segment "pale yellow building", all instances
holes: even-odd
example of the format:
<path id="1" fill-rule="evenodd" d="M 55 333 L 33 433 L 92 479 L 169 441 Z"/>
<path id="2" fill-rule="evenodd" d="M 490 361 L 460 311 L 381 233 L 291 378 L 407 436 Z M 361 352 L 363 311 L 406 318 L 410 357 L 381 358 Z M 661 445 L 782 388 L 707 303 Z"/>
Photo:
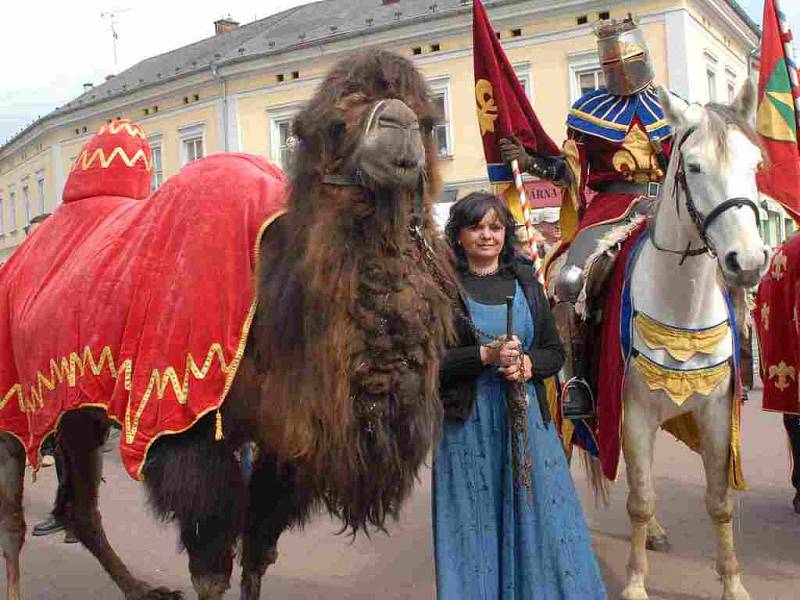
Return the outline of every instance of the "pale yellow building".
<path id="1" fill-rule="evenodd" d="M 158 186 L 187 162 L 212 152 L 237 151 L 261 154 L 280 164 L 286 161 L 290 119 L 315 89 L 332 63 L 364 47 L 381 47 L 411 57 L 427 77 L 443 116 L 437 135 L 446 189 L 444 201 L 488 185 L 476 118 L 472 66 L 471 0 L 329 0 L 299 7 L 241 26 L 226 20 L 215 22 L 215 36 L 146 60 L 96 86 L 87 85 L 80 96 L 34 123 L 0 148 L 0 263 L 23 241 L 25 228 L 32 215 L 51 211 L 59 204 L 65 179 L 80 148 L 104 122 L 126 116 L 144 125 L 154 152 L 154 186 Z M 758 29 L 733 0 L 652 0 L 636 1 L 544 0 L 499 0 L 485 3 L 502 42 L 547 131 L 557 142 L 563 140 L 568 107 L 581 93 L 603 84 L 592 27 L 597 20 L 634 13 L 639 19 L 652 50 L 657 80 L 690 101 L 728 100 L 751 73 L 752 57 L 758 46 Z"/>

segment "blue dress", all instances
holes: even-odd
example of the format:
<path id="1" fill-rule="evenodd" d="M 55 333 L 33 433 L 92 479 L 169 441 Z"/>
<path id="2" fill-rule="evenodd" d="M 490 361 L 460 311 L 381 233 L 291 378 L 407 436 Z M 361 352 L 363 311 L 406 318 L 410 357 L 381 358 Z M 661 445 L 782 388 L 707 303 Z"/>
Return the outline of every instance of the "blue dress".
<path id="1" fill-rule="evenodd" d="M 437 594 L 438 600 L 593 600 L 607 597 L 594 554 L 586 524 L 560 442 L 552 425 L 543 425 L 533 383 L 526 384 L 530 400 L 529 419 L 532 495 L 513 481 L 511 443 L 506 414 L 506 383 L 495 367 L 484 371 L 477 381 L 476 406 L 467 422 L 446 420 L 441 440 L 436 450 L 433 471 L 433 517 Z M 506 305 L 483 305 L 469 298 L 468 309 L 478 329 L 495 336 L 505 335 Z M 513 314 L 514 331 L 527 351 L 533 340 L 533 321 L 522 290 L 517 283 Z"/>

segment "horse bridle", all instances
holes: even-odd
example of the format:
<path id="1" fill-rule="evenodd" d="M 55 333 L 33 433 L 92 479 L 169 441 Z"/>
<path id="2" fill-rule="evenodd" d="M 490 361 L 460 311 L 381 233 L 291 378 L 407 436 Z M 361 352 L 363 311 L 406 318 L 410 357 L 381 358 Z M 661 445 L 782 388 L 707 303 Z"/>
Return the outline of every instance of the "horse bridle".
<path id="1" fill-rule="evenodd" d="M 752 209 L 758 224 L 759 219 L 759 211 L 757 205 L 751 199 L 744 197 L 737 197 L 726 199 L 705 216 L 697 209 L 692 193 L 687 181 L 684 159 L 681 151 L 690 136 L 697 130 L 697 125 L 687 129 L 674 151 L 678 153 L 678 165 L 675 175 L 675 185 L 673 191 L 678 217 L 681 215 L 679 190 L 683 192 L 686 210 L 695 227 L 697 232 L 703 243 L 703 247 L 692 249 L 690 240 L 685 250 L 677 250 L 661 247 L 655 239 L 655 215 L 651 218 L 648 224 L 648 234 L 650 241 L 657 250 L 682 256 L 680 263 L 682 265 L 688 257 L 698 256 L 707 253 L 713 257 L 717 256 L 716 252 L 708 238 L 707 232 L 712 223 L 726 211 L 735 208 L 748 207 Z"/>

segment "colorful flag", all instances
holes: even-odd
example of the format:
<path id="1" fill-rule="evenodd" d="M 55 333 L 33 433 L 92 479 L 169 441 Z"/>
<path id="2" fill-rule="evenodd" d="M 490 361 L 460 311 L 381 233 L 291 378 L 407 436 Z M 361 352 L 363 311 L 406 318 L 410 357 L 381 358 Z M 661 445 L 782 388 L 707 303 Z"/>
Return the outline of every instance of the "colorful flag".
<path id="1" fill-rule="evenodd" d="M 491 24 L 484 6 L 480 0 L 473 0 L 474 72 L 478 120 L 490 180 L 497 192 L 505 196 L 509 207 L 519 223 L 524 224 L 534 261 L 538 263 L 530 212 L 522 182 L 521 172 L 516 164 L 509 168 L 500 157 L 498 140 L 515 135 L 529 152 L 547 156 L 560 155 L 559 148 L 544 131 L 507 56 Z M 540 279 L 542 273 L 537 269 Z"/>
<path id="2" fill-rule="evenodd" d="M 798 82 L 798 68 L 793 58 L 792 35 L 784 15 L 780 10 L 779 0 L 765 0 L 762 29 L 761 57 L 759 83 L 759 105 L 757 115 L 757 129 L 769 158 L 768 162 L 758 174 L 758 183 L 761 191 L 782 204 L 795 220 L 800 221 L 800 114 L 800 86 Z"/>

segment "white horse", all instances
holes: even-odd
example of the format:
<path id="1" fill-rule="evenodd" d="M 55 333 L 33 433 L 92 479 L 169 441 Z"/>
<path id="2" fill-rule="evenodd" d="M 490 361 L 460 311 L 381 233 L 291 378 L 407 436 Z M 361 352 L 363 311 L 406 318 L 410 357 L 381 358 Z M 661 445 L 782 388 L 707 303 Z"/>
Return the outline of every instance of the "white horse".
<path id="1" fill-rule="evenodd" d="M 706 506 L 714 526 L 717 545 L 717 570 L 723 582 L 723 600 L 749 600 L 749 595 L 742 584 L 733 539 L 729 475 L 734 384 L 730 373 L 733 351 L 733 332 L 723 324 L 729 319 L 724 287 L 751 287 L 757 283 L 769 265 L 769 251 L 758 234 L 755 175 L 762 158 L 752 126 L 756 102 L 755 88 L 749 80 L 731 105 L 689 105 L 662 90 L 658 90 L 666 116 L 675 129 L 674 144 L 669 167 L 649 229 L 631 273 L 631 300 L 637 319 L 631 329 L 633 347 L 638 358 L 631 361 L 625 374 L 623 444 L 629 490 L 627 508 L 632 526 L 628 581 L 622 595 L 624 600 L 646 600 L 645 578 L 649 567 L 645 548 L 648 525 L 654 517 L 655 503 L 651 470 L 655 432 L 664 422 L 691 412 L 696 423 L 707 480 Z M 674 375 L 672 386 L 664 386 L 664 373 Z M 685 375 L 690 370 L 699 377 Z"/>

